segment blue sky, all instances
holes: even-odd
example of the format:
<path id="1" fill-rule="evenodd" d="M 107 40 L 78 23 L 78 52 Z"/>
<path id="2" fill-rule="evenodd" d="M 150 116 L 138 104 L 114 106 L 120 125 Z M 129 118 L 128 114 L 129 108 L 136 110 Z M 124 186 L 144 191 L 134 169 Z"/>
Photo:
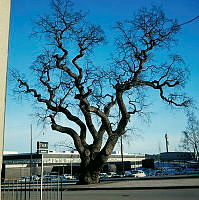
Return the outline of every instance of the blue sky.
<path id="1" fill-rule="evenodd" d="M 76 9 L 89 10 L 89 20 L 102 25 L 108 34 L 108 38 L 111 38 L 110 30 L 115 21 L 131 17 L 136 10 L 142 7 L 148 7 L 152 5 L 161 5 L 168 17 L 175 18 L 181 23 L 189 20 L 199 15 L 199 4 L 198 0 L 138 0 L 74 0 Z M 28 69 L 34 59 L 41 49 L 42 43 L 30 38 L 32 27 L 32 20 L 38 15 L 44 13 L 48 13 L 49 9 L 49 0 L 13 0 L 11 12 L 10 35 L 9 62 L 9 68 L 14 68 L 19 70 L 28 74 Z M 167 132 L 170 144 L 170 150 L 173 151 L 177 150 L 182 133 L 186 126 L 186 118 L 184 112 L 176 112 L 169 109 L 164 104 L 160 104 L 157 98 L 154 98 L 154 102 L 151 108 L 152 113 L 151 117 L 151 121 L 148 125 L 142 121 L 138 121 L 137 125 L 139 129 L 137 133 L 139 136 L 131 138 L 130 144 L 126 144 L 124 148 L 126 152 L 149 153 L 158 153 L 160 150 L 165 152 L 164 135 Z M 44 130 L 36 126 L 35 120 L 31 115 L 31 102 L 21 102 L 13 99 L 10 82 L 8 80 L 8 85 L 6 115 L 5 138 L 4 142 L 6 151 L 30 152 L 30 124 L 33 124 L 33 145 L 35 151 L 36 141 L 49 141 L 50 148 L 54 149 L 53 144 L 66 138 L 66 135 L 52 132 L 48 127 Z M 199 20 L 198 20 L 184 26 L 179 35 L 179 39 L 178 46 L 173 50 L 183 56 L 184 60 L 189 66 L 191 70 L 191 74 L 185 91 L 194 99 L 198 106 L 199 100 L 198 84 L 199 76 Z M 100 62 L 101 57 L 109 56 L 103 52 L 102 54 L 99 49 L 98 57 L 95 62 Z M 199 117 L 198 113 L 195 114 Z"/>

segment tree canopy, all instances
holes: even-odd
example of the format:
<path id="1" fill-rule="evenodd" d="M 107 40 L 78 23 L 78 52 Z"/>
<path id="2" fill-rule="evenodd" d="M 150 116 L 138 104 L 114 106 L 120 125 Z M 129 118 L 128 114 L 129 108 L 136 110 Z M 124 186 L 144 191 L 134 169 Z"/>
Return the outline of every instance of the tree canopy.
<path id="1" fill-rule="evenodd" d="M 69 135 L 73 140 L 76 148 L 80 154 L 81 160 L 80 183 L 94 183 L 98 182 L 98 176 L 100 171 L 110 155 L 120 136 L 124 135 L 127 129 L 130 119 L 138 113 L 143 113 L 147 105 L 145 101 L 152 90 L 158 91 L 160 99 L 170 105 L 181 107 L 187 107 L 191 102 L 190 98 L 184 94 L 183 90 L 187 77 L 187 68 L 181 56 L 179 55 L 169 55 L 165 62 L 157 58 L 165 48 L 169 49 L 175 44 L 176 36 L 180 29 L 176 20 L 167 18 L 163 11 L 159 7 L 145 8 L 141 8 L 132 18 L 122 21 L 116 23 L 113 29 L 115 33 L 116 37 L 112 42 L 114 47 L 112 54 L 112 61 L 105 66 L 95 66 L 95 47 L 102 45 L 105 41 L 105 34 L 102 26 L 91 23 L 87 21 L 87 13 L 75 10 L 72 2 L 68 0 L 52 0 L 52 9 L 49 15 L 40 16 L 34 24 L 33 36 L 43 38 L 46 42 L 43 52 L 39 54 L 33 63 L 32 67 L 33 73 L 32 75 L 33 81 L 24 79 L 20 76 L 15 76 L 18 83 L 18 92 L 25 94 L 31 94 L 36 101 L 41 107 L 38 113 L 38 118 L 47 119 L 50 123 L 53 130 Z M 87 141 L 87 137 L 90 133 L 93 140 L 90 145 Z M 66 121 L 73 122 L 78 129 L 64 122 Z"/>

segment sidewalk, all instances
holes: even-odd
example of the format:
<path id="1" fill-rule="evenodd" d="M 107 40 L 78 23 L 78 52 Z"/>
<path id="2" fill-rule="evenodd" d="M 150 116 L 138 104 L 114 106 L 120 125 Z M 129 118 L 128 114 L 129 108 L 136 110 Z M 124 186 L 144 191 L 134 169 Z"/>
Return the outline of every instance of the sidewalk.
<path id="1" fill-rule="evenodd" d="M 66 190 L 72 191 L 77 190 L 130 190 L 135 189 L 133 190 L 142 189 L 174 189 L 193 188 L 198 188 L 199 190 L 199 178 L 185 178 L 183 179 L 158 179 L 142 180 L 136 179 L 138 180 L 131 180 L 104 182 L 98 184 L 84 185 L 71 185 L 66 187 Z"/>

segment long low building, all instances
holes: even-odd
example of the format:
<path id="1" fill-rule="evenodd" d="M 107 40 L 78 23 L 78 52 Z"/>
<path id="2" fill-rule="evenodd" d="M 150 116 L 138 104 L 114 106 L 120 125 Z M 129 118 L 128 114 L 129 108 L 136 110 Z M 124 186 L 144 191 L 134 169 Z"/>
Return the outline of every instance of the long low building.
<path id="1" fill-rule="evenodd" d="M 190 152 L 162 152 L 164 153 L 160 153 L 160 161 L 164 162 L 165 161 L 190 161 L 195 159 L 195 157 L 194 153 Z"/>
<path id="2" fill-rule="evenodd" d="M 29 176 L 30 174 L 34 174 L 41 175 L 41 163 L 43 162 L 44 169 L 44 173 L 48 173 L 54 170 L 59 170 L 59 173 L 68 173 L 73 174 L 77 173 L 80 165 L 80 155 L 76 152 L 68 152 L 70 151 L 60 152 L 49 151 L 46 153 L 32 153 L 34 154 L 26 153 L 19 153 L 5 154 L 3 157 L 3 162 L 4 172 L 3 176 L 6 179 L 13 179 L 18 178 L 22 176 Z M 121 166 L 121 165 L 125 166 L 126 171 L 131 168 L 141 167 L 143 162 L 141 161 L 145 159 L 145 155 L 141 154 L 123 154 L 123 163 L 122 161 L 122 157 L 120 152 L 113 152 L 108 161 L 106 165 L 106 171 L 113 169 L 113 167 L 108 167 L 115 165 Z M 117 171 L 121 169 L 121 167 L 118 167 Z"/>

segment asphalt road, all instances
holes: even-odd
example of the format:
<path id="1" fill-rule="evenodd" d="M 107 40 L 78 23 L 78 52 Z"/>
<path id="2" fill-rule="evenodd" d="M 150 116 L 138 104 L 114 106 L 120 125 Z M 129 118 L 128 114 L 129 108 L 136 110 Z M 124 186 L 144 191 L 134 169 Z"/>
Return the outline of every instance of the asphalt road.
<path id="1" fill-rule="evenodd" d="M 155 190 L 157 189 L 149 190 L 113 190 L 85 191 L 64 191 L 63 194 L 63 200 L 67 199 L 74 200 L 86 200 L 90 199 L 97 200 L 145 200 L 198 200 L 199 198 L 199 190 L 198 188 L 196 189 L 161 189 Z"/>
<path id="2" fill-rule="evenodd" d="M 175 179 L 155 179 L 147 180 L 143 179 L 133 180 L 119 181 L 101 182 L 100 184 L 86 185 L 77 185 L 67 184 L 62 187 L 58 189 L 54 183 L 52 188 L 48 185 L 43 185 L 43 200 L 74 200 L 79 199 L 84 200 L 99 200 L 97 199 L 104 200 L 113 200 L 111 199 L 118 200 L 129 200 L 179 200 L 199 200 L 199 177 L 192 178 L 188 177 L 187 178 Z M 29 184 L 27 185 L 26 190 L 20 185 L 13 184 L 9 185 L 3 185 L 2 190 L 2 200 L 10 200 L 8 199 L 17 200 L 40 200 L 40 188 L 33 185 L 31 185 L 30 189 L 35 189 L 29 191 Z M 64 189 L 62 192 L 61 188 Z"/>
<path id="3" fill-rule="evenodd" d="M 70 191 L 63 191 L 61 199 L 61 194 L 58 195 L 57 191 L 52 191 L 47 193 L 43 191 L 43 200 L 98 200 L 198 200 L 199 198 L 199 189 L 197 188 L 195 189 L 161 189 L 133 190 L 92 190 Z M 31 196 L 30 197 L 28 191 L 25 197 L 25 193 L 17 193 L 19 194 L 14 196 L 12 192 L 7 192 L 3 194 L 1 200 L 40 200 L 40 193 L 38 192 L 31 192 Z"/>

